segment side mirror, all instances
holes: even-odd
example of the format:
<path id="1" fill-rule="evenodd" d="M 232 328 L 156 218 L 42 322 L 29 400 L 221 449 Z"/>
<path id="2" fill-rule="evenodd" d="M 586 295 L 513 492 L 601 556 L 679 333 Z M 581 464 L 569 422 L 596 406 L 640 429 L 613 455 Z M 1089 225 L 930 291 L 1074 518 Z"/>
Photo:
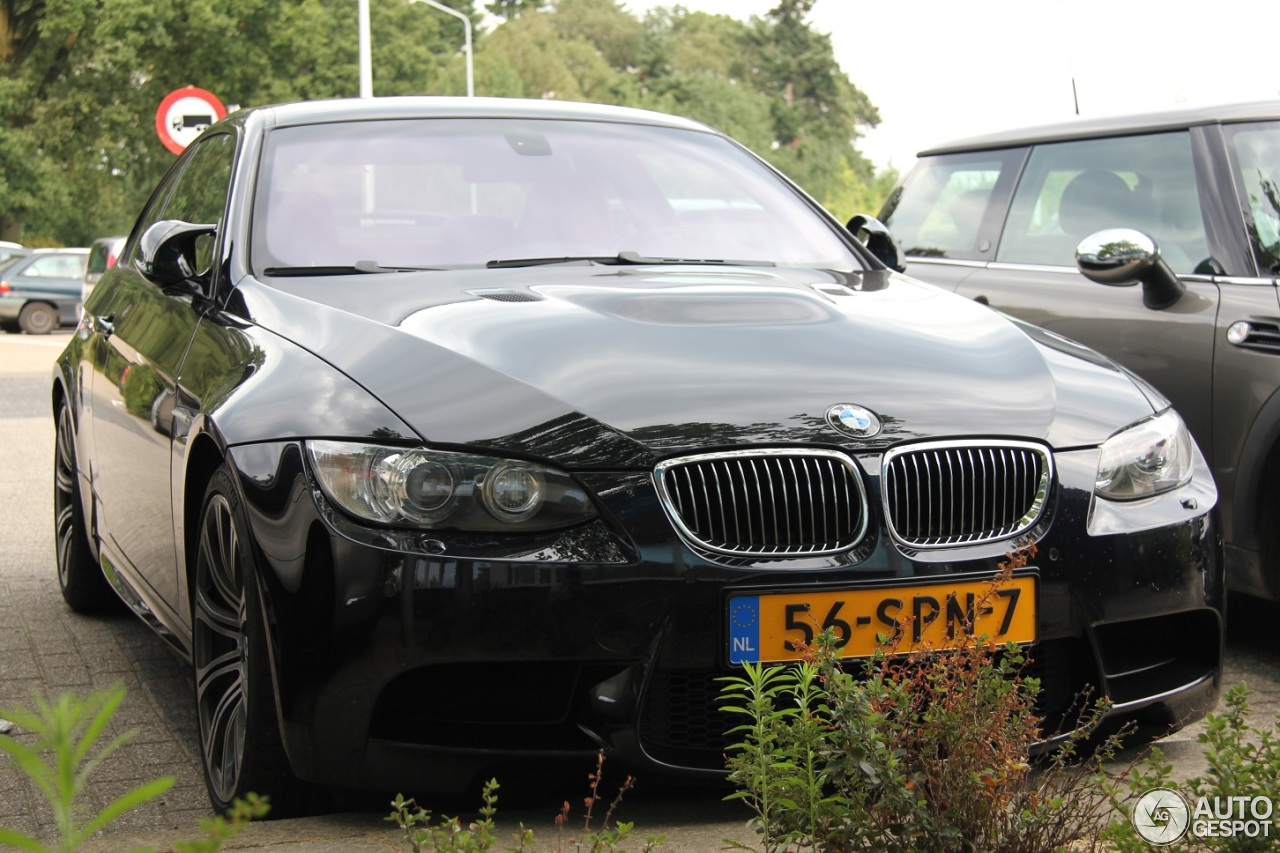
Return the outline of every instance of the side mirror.
<path id="1" fill-rule="evenodd" d="M 1163 259 L 1156 241 L 1145 233 L 1132 229 L 1117 228 L 1100 231 L 1085 238 L 1078 246 L 1076 252 L 1076 264 L 1081 273 L 1091 281 L 1110 286 L 1130 286 L 1141 283 L 1143 287 L 1143 301 L 1145 306 L 1154 310 L 1166 309 L 1178 302 L 1185 290 L 1185 286 Z"/>
<path id="2" fill-rule="evenodd" d="M 857 239 L 878 259 L 890 268 L 898 272 L 906 271 L 905 254 L 886 226 L 876 218 L 865 214 L 856 214 L 846 223 L 846 229 Z"/>
<path id="3" fill-rule="evenodd" d="M 206 224 L 193 224 L 178 220 L 162 220 L 148 227 L 140 238 L 139 247 L 140 258 L 134 263 L 139 272 L 150 281 L 162 287 L 193 283 L 198 283 L 203 274 L 197 267 L 197 239 L 216 233 L 216 225 Z"/>

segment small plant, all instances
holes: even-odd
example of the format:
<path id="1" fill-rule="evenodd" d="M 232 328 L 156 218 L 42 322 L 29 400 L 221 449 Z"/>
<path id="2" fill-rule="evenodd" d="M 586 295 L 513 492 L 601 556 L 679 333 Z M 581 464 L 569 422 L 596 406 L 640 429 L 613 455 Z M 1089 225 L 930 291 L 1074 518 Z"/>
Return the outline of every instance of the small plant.
<path id="1" fill-rule="evenodd" d="M 26 744 L 9 735 L 0 735 L 0 750 L 10 756 L 24 774 L 36 784 L 53 810 L 59 838 L 56 846 L 48 847 L 35 838 L 7 827 L 0 827 L 0 843 L 28 851 L 70 853 L 95 833 L 126 812 L 161 795 L 171 787 L 174 779 L 166 777 L 139 785 L 113 801 L 96 814 L 90 813 L 81 801 L 90 777 L 102 762 L 130 738 L 134 732 L 127 732 L 99 746 L 108 723 L 124 699 L 125 691 L 121 685 L 77 699 L 72 693 L 64 693 L 52 702 L 38 692 L 34 694 L 36 712 L 20 708 L 0 710 L 0 715 L 9 718 L 19 727 L 35 735 L 34 743 Z M 45 761 L 44 752 L 50 753 L 51 761 Z"/>
<path id="2" fill-rule="evenodd" d="M 1207 714 L 1205 730 L 1197 736 L 1207 764 L 1207 772 L 1178 785 L 1172 781 L 1172 768 L 1158 747 L 1153 747 L 1144 761 L 1123 774 L 1113 792 L 1114 806 L 1121 816 L 1108 827 L 1105 837 L 1114 849 L 1126 853 L 1146 853 L 1152 846 L 1138 835 L 1130 818 L 1137 798 L 1156 788 L 1178 789 L 1187 804 L 1193 824 L 1178 843 L 1177 850 L 1274 851 L 1280 834 L 1280 740 L 1275 732 L 1280 728 L 1280 712 L 1270 729 L 1248 724 L 1250 689 L 1242 682 L 1224 693 L 1225 712 Z M 1269 802 L 1268 829 L 1259 826 L 1252 836 L 1241 832 L 1230 837 L 1203 836 L 1195 831 L 1196 812 L 1203 801 L 1211 813 L 1207 817 L 1215 822 L 1225 816 L 1213 811 L 1227 807 L 1238 812 L 1240 803 Z M 1237 817 L 1252 818 L 1256 816 L 1248 812 Z"/>
<path id="3" fill-rule="evenodd" d="M 554 848 L 555 853 L 566 851 L 573 853 L 625 853 L 623 843 L 629 840 L 634 824 L 630 822 L 614 822 L 614 816 L 622 801 L 624 794 L 634 787 L 634 777 L 628 776 L 610 804 L 598 830 L 593 830 L 594 806 L 600 801 L 599 788 L 603 778 L 604 753 L 602 749 L 597 755 L 596 770 L 589 774 L 589 794 L 584 800 L 584 812 L 581 838 L 565 837 L 570 814 L 570 806 L 567 800 L 556 818 L 557 842 Z M 648 853 L 664 842 L 663 836 L 647 837 L 640 850 Z"/>
<path id="4" fill-rule="evenodd" d="M 200 819 L 199 826 L 205 838 L 175 842 L 172 853 L 217 853 L 221 848 L 222 843 L 238 834 L 243 827 L 253 820 L 264 818 L 269 810 L 268 799 L 251 792 L 243 799 L 235 799 L 232 806 L 226 814 Z"/>
<path id="5" fill-rule="evenodd" d="M 943 648 L 924 648 L 901 653 L 890 637 L 880 654 L 846 672 L 830 632 L 820 636 L 796 664 L 745 666 L 742 675 L 725 678 L 720 698 L 726 711 L 744 718 L 727 760 L 736 797 L 755 810 L 754 823 L 766 853 L 795 850 L 958 851 L 1051 851 L 1061 849 L 1095 849 L 1112 812 L 1103 763 L 1117 748 L 1114 738 L 1082 760 L 1087 733 L 1105 710 L 1102 704 L 1088 712 L 1043 768 L 1032 768 L 1031 748 L 1043 738 L 1033 706 L 1039 683 L 1022 675 L 1024 656 L 1017 646 L 971 640 L 961 632 Z M 1014 553 L 991 584 L 991 596 L 1026 559 L 1026 553 Z"/>
<path id="6" fill-rule="evenodd" d="M 39 693 L 34 694 L 36 713 L 25 709 L 0 709 L 0 716 L 10 717 L 17 726 L 35 735 L 34 744 L 24 744 L 12 736 L 0 734 L 0 750 L 9 755 L 21 771 L 38 786 L 52 808 L 59 834 L 59 842 L 51 848 L 31 836 L 0 825 L 0 845 L 38 853 L 73 853 L 86 840 L 124 813 L 161 795 L 173 785 L 173 778 L 165 777 L 137 786 L 95 814 L 90 814 L 80 801 L 90 777 L 99 765 L 135 734 L 131 730 L 94 749 L 127 693 L 119 686 L 95 692 L 80 700 L 68 691 L 51 702 Z M 246 800 L 236 800 L 227 815 L 203 819 L 199 824 L 206 838 L 174 843 L 173 853 L 215 853 L 250 820 L 263 817 L 269 809 L 266 799 L 250 793 Z M 52 763 L 41 757 L 44 752 L 51 753 Z M 137 848 L 133 853 L 143 853 L 146 848 Z"/>
<path id="7" fill-rule="evenodd" d="M 463 827 L 459 818 L 446 816 L 433 824 L 430 810 L 419 807 L 414 801 L 398 794 L 392 803 L 393 810 L 387 819 L 400 827 L 405 841 L 414 853 L 441 853 L 446 850 L 464 853 L 482 853 L 491 849 L 496 842 L 494 818 L 499 784 L 494 778 L 484 784 L 482 795 L 484 805 L 480 810 L 480 819 Z M 622 822 L 610 825 L 625 793 L 633 787 L 634 779 L 628 777 L 609 806 L 599 830 L 592 830 L 594 805 L 600 801 L 599 787 L 603 777 L 604 753 L 599 752 L 595 771 L 589 775 L 590 794 L 584 799 L 585 813 L 581 838 L 565 837 L 571 808 L 567 800 L 555 820 L 557 831 L 554 853 L 627 853 L 623 844 L 629 840 L 634 824 Z M 513 853 L 530 852 L 534 837 L 533 831 L 521 825 L 513 840 L 516 846 L 505 848 Z M 639 850 L 648 853 L 664 842 L 662 837 L 649 837 Z"/>
<path id="8" fill-rule="evenodd" d="M 396 823 L 401 828 L 404 840 L 414 853 L 426 851 L 464 851 L 472 853 L 489 850 L 495 840 L 493 816 L 496 812 L 498 781 L 493 779 L 484 783 L 482 795 L 484 806 L 480 809 L 481 819 L 468 825 L 465 831 L 457 817 L 444 817 L 436 824 L 431 824 L 431 811 L 417 806 L 415 801 L 398 793 L 392 803 L 393 810 L 386 820 Z M 517 838 L 518 846 L 513 850 L 524 851 L 532 834 L 521 825 Z"/>

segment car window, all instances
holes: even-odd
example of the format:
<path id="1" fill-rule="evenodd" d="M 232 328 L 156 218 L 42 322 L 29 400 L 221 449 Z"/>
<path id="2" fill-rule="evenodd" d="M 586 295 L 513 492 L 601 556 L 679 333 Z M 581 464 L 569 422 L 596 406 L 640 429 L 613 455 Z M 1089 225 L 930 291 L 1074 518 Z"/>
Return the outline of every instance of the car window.
<path id="1" fill-rule="evenodd" d="M 1165 259 L 1177 273 L 1209 272 L 1209 259 L 1206 232 L 1197 192 L 1189 133 L 1179 132 L 1118 138 L 1039 145 L 1033 151 L 1016 189 L 996 257 L 1000 262 L 1074 266 L 1074 251 L 1081 240 L 1099 230 L 1120 227 L 1136 228 L 1156 238 Z"/>
<path id="2" fill-rule="evenodd" d="M 218 224 L 222 217 L 229 187 L 234 151 L 234 137 L 226 132 L 204 138 L 184 155 L 184 163 L 180 169 L 170 172 L 155 193 L 139 221 L 137 233 L 141 233 L 158 221 L 173 219 L 194 223 Z M 197 270 L 207 270 L 210 264 L 213 244 L 213 237 L 201 237 L 196 246 Z M 135 242 L 130 259 L 136 259 L 137 246 Z"/>
<path id="3" fill-rule="evenodd" d="M 1235 127 L 1229 131 L 1237 163 L 1242 196 L 1246 201 L 1249 214 L 1249 234 L 1260 269 L 1272 275 L 1280 275 L 1280 123 Z"/>
<path id="4" fill-rule="evenodd" d="M 84 271 L 85 256 L 81 255 L 49 254 L 37 257 L 22 271 L 23 275 L 34 277 L 63 278 L 82 278 Z"/>
<path id="5" fill-rule="evenodd" d="M 765 260 L 787 265 L 851 270 L 863 267 L 834 227 L 789 186 L 747 152 L 715 134 L 638 125 L 536 120 L 428 119 L 287 127 L 272 131 L 266 143 L 255 200 L 253 256 L 255 268 L 351 265 L 367 259 L 388 266 L 465 266 L 505 259 L 614 256 L 623 251 L 663 258 Z"/>
<path id="6" fill-rule="evenodd" d="M 97 240 L 91 247 L 87 262 L 86 272 L 90 274 L 101 274 L 114 264 L 123 242 L 123 238 L 113 238 L 109 240 Z"/>
<path id="7" fill-rule="evenodd" d="M 881 218 L 890 228 L 908 256 L 971 259 L 989 258 L 991 246 L 980 230 L 993 198 L 999 198 L 998 188 L 1002 183 L 1011 183 L 1023 151 L 1009 150 L 979 154 L 951 155 L 923 158 L 891 196 L 881 213 Z"/>
<path id="8" fill-rule="evenodd" d="M 202 139 L 175 185 L 165 210 L 163 218 L 203 224 L 219 224 L 222 220 L 229 188 L 234 154 L 234 137 L 227 132 Z M 195 248 L 196 269 L 202 271 L 210 269 L 214 240 L 214 236 L 204 236 L 198 239 Z"/>

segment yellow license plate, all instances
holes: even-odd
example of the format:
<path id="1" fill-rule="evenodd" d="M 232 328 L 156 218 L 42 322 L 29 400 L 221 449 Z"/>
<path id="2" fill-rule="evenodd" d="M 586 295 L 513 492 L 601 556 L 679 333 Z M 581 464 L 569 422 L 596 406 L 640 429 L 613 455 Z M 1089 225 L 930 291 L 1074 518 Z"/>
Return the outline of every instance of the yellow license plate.
<path id="1" fill-rule="evenodd" d="M 998 643 L 1032 643 L 1036 638 L 1036 575 L 1019 575 L 993 589 L 990 580 L 924 583 L 890 587 L 786 592 L 730 596 L 728 607 L 730 663 L 794 661 L 798 656 L 796 641 L 812 643 L 825 628 L 831 630 L 844 658 L 869 657 L 882 645 L 878 636 L 892 637 L 902 627 L 903 635 L 895 648 L 901 653 L 926 645 L 940 648 L 963 634 L 965 624 L 974 624 L 972 636 L 986 636 Z"/>

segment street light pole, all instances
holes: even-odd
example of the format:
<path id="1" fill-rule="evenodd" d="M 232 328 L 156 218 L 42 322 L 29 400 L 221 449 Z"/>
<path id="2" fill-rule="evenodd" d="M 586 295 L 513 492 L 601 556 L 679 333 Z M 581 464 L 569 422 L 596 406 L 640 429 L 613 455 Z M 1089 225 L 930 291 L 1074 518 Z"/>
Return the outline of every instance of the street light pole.
<path id="1" fill-rule="evenodd" d="M 424 3 L 432 7 L 462 20 L 465 34 L 466 74 L 467 96 L 474 97 L 473 55 L 472 46 L 472 37 L 471 22 L 468 16 L 435 0 L 409 0 L 409 2 L 419 2 Z M 369 0 L 361 0 L 363 4 Z"/>
<path id="2" fill-rule="evenodd" d="M 358 0 L 358 42 L 360 98 L 373 98 L 372 81 L 370 19 L 369 0 Z"/>

